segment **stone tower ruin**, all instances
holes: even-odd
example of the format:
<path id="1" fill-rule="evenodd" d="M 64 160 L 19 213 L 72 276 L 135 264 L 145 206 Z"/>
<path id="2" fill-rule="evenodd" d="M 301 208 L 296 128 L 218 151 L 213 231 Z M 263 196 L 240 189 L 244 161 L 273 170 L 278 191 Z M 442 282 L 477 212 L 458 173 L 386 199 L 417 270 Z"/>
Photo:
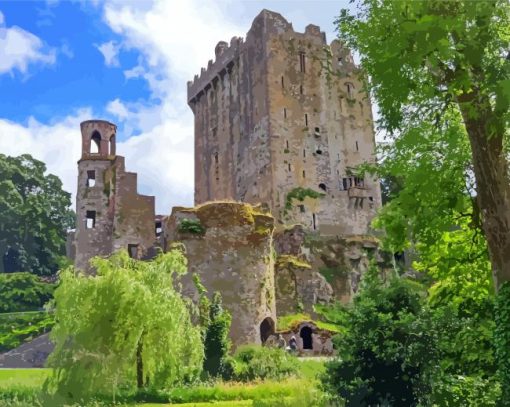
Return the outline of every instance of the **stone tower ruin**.
<path id="1" fill-rule="evenodd" d="M 90 120 L 81 123 L 82 147 L 82 155 L 78 163 L 78 182 L 76 202 L 76 211 L 77 219 L 74 239 L 75 253 L 75 266 L 80 269 L 90 271 L 89 259 L 96 255 L 107 256 L 120 249 L 127 249 L 132 258 L 144 258 L 149 256 L 156 240 L 155 223 L 155 206 L 154 197 L 137 194 L 137 173 L 126 172 L 124 157 L 116 155 L 116 125 L 102 120 Z"/>
<path id="2" fill-rule="evenodd" d="M 373 163 L 375 142 L 370 100 L 364 91 L 350 51 L 337 40 L 328 45 L 325 36 L 318 26 L 309 24 L 303 33 L 295 32 L 290 24 L 280 14 L 264 10 L 255 19 L 244 40 L 235 36 L 228 44 L 220 40 L 215 49 L 215 58 L 188 85 L 188 102 L 195 116 L 195 203 L 224 199 L 267 204 L 279 224 L 301 224 L 323 236 L 354 235 L 366 234 L 376 210 L 381 204 L 379 180 L 357 176 L 355 167 L 365 162 Z"/>

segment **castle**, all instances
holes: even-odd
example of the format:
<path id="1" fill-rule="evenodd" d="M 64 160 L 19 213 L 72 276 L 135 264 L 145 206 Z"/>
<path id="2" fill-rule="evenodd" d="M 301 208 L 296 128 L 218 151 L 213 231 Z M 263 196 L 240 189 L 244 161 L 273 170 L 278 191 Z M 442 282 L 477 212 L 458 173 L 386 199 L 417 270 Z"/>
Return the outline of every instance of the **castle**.
<path id="1" fill-rule="evenodd" d="M 82 156 L 78 163 L 77 222 L 72 249 L 76 267 L 93 273 L 87 261 L 95 255 L 106 256 L 119 249 L 127 249 L 132 258 L 149 259 L 160 249 L 167 251 L 178 241 L 187 255 L 189 272 L 183 283 L 183 292 L 196 299 L 197 294 L 190 277 L 197 273 L 209 292 L 221 291 L 225 306 L 233 314 L 231 334 L 234 344 L 264 342 L 275 332 L 277 317 L 300 312 L 313 313 L 315 304 L 349 300 L 371 257 L 380 260 L 376 238 L 370 233 L 369 224 L 381 202 L 379 180 L 358 176 L 356 166 L 365 162 L 373 163 L 375 145 L 370 100 L 364 92 L 349 50 L 336 40 L 329 45 L 319 27 L 310 24 L 303 33 L 297 33 L 280 14 L 264 10 L 254 20 L 245 40 L 235 37 L 228 43 L 220 41 L 215 49 L 215 58 L 188 86 L 188 103 L 195 116 L 195 208 L 174 207 L 170 216 L 155 215 L 154 197 L 137 194 L 137 175 L 126 171 L 123 157 L 116 155 L 116 126 L 106 121 L 92 120 L 81 123 Z M 302 347 L 318 348 L 321 336 L 314 325 L 303 327 L 311 331 L 299 341 Z"/>

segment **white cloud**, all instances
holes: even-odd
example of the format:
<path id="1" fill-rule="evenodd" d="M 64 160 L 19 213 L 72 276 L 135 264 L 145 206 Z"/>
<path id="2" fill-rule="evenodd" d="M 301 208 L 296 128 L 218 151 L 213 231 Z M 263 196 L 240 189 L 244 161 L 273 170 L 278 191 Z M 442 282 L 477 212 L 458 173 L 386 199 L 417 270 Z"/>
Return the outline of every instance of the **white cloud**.
<path id="1" fill-rule="evenodd" d="M 106 110 L 113 115 L 120 119 L 124 119 L 127 118 L 129 113 L 127 108 L 125 104 L 123 103 L 118 99 L 118 98 L 108 103 L 107 107 L 106 105 Z"/>
<path id="2" fill-rule="evenodd" d="M 25 74 L 29 64 L 34 63 L 51 64 L 55 63 L 56 57 L 56 52 L 54 48 L 50 48 L 45 46 L 39 37 L 19 27 L 15 26 L 8 28 L 4 26 L 4 16 L 0 13 L 0 74 L 11 72 L 16 69 Z"/>
<path id="3" fill-rule="evenodd" d="M 105 60 L 105 64 L 108 66 L 119 66 L 119 61 L 118 57 L 120 46 L 113 41 L 109 41 L 100 45 L 96 45 L 96 47 L 102 54 Z"/>

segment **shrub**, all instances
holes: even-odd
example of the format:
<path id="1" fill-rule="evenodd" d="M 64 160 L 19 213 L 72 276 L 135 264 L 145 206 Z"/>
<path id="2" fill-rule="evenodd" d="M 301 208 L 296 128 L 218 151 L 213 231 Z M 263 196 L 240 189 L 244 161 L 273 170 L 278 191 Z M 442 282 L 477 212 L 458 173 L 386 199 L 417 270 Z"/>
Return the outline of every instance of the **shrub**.
<path id="1" fill-rule="evenodd" d="M 205 233 L 205 230 L 198 219 L 189 219 L 185 218 L 180 221 L 179 228 L 179 232 L 184 233 L 201 234 Z"/>
<path id="2" fill-rule="evenodd" d="M 30 340 L 37 336 L 49 331 L 54 324 L 54 316 L 46 312 L 29 312 L 25 313 L 0 314 L 0 352 L 5 352 L 17 347 L 27 340 Z"/>
<path id="3" fill-rule="evenodd" d="M 28 311 L 36 310 L 41 308 L 52 298 L 55 285 L 44 283 L 36 276 L 27 272 L 20 272 L 18 273 L 0 274 L 0 313 Z"/>
<path id="4" fill-rule="evenodd" d="M 241 381 L 249 381 L 256 380 L 273 379 L 277 380 L 298 374 L 298 363 L 300 363 L 295 356 L 291 355 L 282 349 L 256 346 L 241 346 L 237 351 L 233 357 L 229 359 L 227 367 L 230 379 Z"/>

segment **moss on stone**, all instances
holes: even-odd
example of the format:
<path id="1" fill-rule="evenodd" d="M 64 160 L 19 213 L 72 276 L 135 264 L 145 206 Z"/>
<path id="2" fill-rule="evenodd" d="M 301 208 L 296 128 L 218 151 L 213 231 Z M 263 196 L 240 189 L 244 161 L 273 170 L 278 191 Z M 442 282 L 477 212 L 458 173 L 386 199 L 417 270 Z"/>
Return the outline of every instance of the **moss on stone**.
<path id="1" fill-rule="evenodd" d="M 289 331 L 297 329 L 300 324 L 304 322 L 310 322 L 316 325 L 319 329 L 326 330 L 332 332 L 338 333 L 342 332 L 342 328 L 338 326 L 331 323 L 320 321 L 313 320 L 309 314 L 303 313 L 280 316 L 277 319 L 277 323 L 278 331 L 281 332 Z"/>
<path id="2" fill-rule="evenodd" d="M 278 268 L 288 266 L 293 266 L 297 268 L 305 268 L 310 269 L 311 265 L 307 262 L 295 256 L 289 255 L 282 255 L 277 258 L 276 263 L 276 264 Z"/>

